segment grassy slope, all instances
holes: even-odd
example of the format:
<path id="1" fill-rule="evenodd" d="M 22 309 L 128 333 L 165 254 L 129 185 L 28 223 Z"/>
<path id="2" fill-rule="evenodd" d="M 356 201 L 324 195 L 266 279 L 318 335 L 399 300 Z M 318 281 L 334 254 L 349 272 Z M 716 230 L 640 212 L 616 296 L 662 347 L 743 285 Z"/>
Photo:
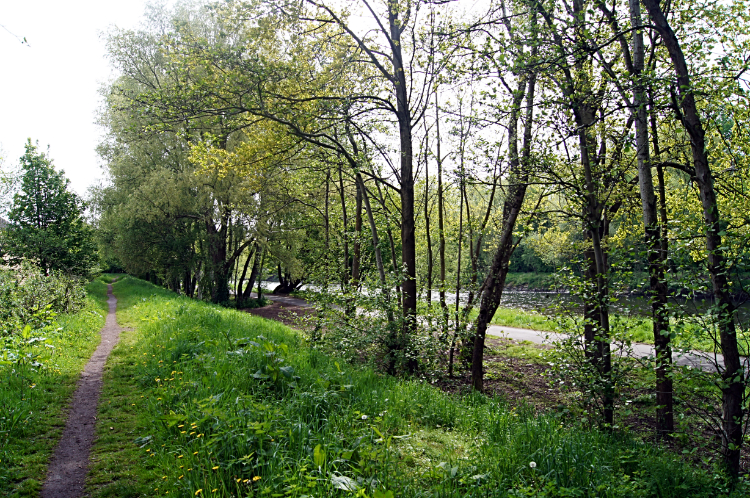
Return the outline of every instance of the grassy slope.
<path id="1" fill-rule="evenodd" d="M 623 436 L 581 429 L 552 415 L 534 415 L 530 410 L 509 408 L 502 401 L 477 395 L 454 397 L 417 381 L 402 381 L 344 365 L 307 347 L 300 335 L 277 323 L 182 298 L 130 277 L 115 284 L 121 324 L 134 328 L 123 336 L 108 365 L 89 486 L 93 496 L 354 496 L 384 497 L 437 496 L 721 496 L 721 480 L 688 467 L 671 455 Z"/>
<path id="2" fill-rule="evenodd" d="M 80 373 L 99 342 L 99 331 L 103 325 L 107 311 L 106 296 L 106 285 L 97 279 L 87 286 L 89 296 L 85 309 L 77 313 L 56 317 L 61 330 L 44 342 L 31 347 L 28 352 L 41 355 L 35 360 L 43 364 L 43 368 L 34 368 L 29 365 L 0 366 L 0 496 L 37 496 L 45 476 L 47 463 L 64 427 L 63 412 L 79 378 Z"/>

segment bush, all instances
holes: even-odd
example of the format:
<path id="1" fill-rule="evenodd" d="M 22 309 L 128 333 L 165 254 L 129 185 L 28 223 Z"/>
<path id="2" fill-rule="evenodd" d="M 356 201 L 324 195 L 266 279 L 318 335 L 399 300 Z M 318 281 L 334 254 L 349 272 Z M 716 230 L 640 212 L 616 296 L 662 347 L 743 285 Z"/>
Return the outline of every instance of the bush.
<path id="1" fill-rule="evenodd" d="M 27 325 L 32 330 L 40 329 L 49 325 L 58 313 L 72 313 L 82 308 L 85 302 L 84 280 L 78 277 L 67 276 L 59 272 L 53 271 L 46 277 L 39 268 L 25 262 L 19 269 L 0 269 L 0 338 L 9 338 L 20 333 Z"/>

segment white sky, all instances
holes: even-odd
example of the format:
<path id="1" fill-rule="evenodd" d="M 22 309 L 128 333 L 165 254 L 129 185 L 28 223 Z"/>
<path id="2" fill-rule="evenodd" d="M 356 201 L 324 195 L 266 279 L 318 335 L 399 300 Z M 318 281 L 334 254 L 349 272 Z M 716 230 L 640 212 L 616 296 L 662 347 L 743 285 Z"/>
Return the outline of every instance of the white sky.
<path id="1" fill-rule="evenodd" d="M 144 11 L 145 0 L 0 0 L 0 24 L 19 37 L 27 39 L 29 46 L 23 45 L 4 28 L 0 26 L 0 143 L 6 167 L 17 164 L 27 139 L 37 140 L 44 151 L 50 146 L 50 155 L 58 169 L 64 170 L 74 190 L 83 196 L 88 187 L 104 177 L 95 149 L 102 131 L 94 123 L 96 110 L 99 104 L 98 88 L 113 76 L 105 56 L 105 46 L 101 35 L 111 24 L 123 28 L 136 28 Z"/>

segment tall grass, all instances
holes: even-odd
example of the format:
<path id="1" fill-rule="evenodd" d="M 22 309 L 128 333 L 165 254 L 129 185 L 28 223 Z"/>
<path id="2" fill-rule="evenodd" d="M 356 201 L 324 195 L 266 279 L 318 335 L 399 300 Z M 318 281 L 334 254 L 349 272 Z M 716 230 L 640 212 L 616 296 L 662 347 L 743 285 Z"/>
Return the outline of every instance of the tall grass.
<path id="1" fill-rule="evenodd" d="M 94 496 L 350 496 L 389 497 L 580 496 L 728 496 L 723 479 L 690 467 L 662 449 L 638 442 L 626 435 L 586 430 L 555 414 L 539 414 L 527 407 L 510 407 L 502 400 L 475 394 L 461 396 L 449 395 L 428 384 L 379 375 L 368 369 L 350 367 L 309 347 L 300 335 L 277 323 L 183 298 L 129 277 L 114 284 L 120 304 L 119 321 L 133 329 L 114 352 L 105 383 L 91 487 Z"/>

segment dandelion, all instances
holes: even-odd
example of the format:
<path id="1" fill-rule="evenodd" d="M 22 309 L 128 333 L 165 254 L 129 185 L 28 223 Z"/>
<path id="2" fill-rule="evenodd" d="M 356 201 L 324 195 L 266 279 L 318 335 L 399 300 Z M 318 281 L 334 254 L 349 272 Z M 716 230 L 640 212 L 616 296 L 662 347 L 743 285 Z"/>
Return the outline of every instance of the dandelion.
<path id="1" fill-rule="evenodd" d="M 259 476 L 254 476 L 252 480 L 254 481 L 252 482 L 256 482 L 260 480 L 262 478 Z"/>
<path id="2" fill-rule="evenodd" d="M 218 470 L 219 468 L 219 466 L 215 466 L 211 469 L 214 470 Z"/>
<path id="3" fill-rule="evenodd" d="M 361 418 L 363 420 L 367 420 L 368 416 L 366 415 L 362 415 Z"/>
<path id="4" fill-rule="evenodd" d="M 203 490 L 202 489 L 198 489 L 195 493 L 195 497 L 196 496 L 202 493 Z"/>
<path id="5" fill-rule="evenodd" d="M 532 461 L 529 464 L 530 468 L 535 469 L 537 465 L 536 462 Z"/>
<path id="6" fill-rule="evenodd" d="M 196 451 L 192 454 L 195 455 L 199 454 L 198 453 L 198 451 Z"/>
<path id="7" fill-rule="evenodd" d="M 219 488 L 215 488 L 210 492 L 214 493 L 219 490 L 217 489 Z"/>

